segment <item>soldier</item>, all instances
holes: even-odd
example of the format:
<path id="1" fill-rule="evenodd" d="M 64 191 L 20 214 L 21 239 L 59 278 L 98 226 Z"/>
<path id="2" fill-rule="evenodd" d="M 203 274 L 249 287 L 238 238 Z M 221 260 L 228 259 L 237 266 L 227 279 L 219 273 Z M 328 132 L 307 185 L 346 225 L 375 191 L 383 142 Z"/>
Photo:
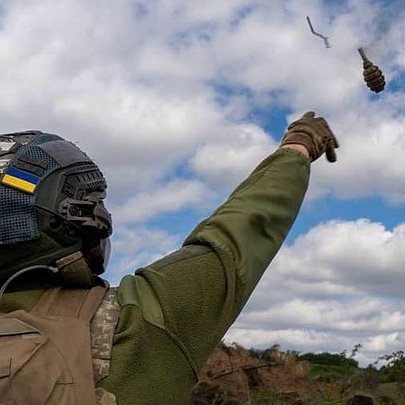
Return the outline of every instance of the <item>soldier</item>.
<path id="1" fill-rule="evenodd" d="M 279 249 L 297 215 L 308 185 L 310 163 L 325 153 L 330 163 L 336 160 L 334 149 L 338 147 L 337 141 L 325 120 L 310 112 L 290 125 L 277 151 L 264 160 L 213 214 L 197 226 L 186 239 L 181 249 L 123 278 L 117 288 L 110 288 L 100 277 L 107 265 L 112 222 L 104 203 L 106 184 L 103 176 L 92 160 L 75 146 L 56 135 L 30 131 L 0 136 L 0 282 L 1 288 L 0 319 L 0 404 L 47 404 L 70 405 L 118 404 L 173 405 L 185 402 L 204 362 L 239 314 L 265 270 Z"/>

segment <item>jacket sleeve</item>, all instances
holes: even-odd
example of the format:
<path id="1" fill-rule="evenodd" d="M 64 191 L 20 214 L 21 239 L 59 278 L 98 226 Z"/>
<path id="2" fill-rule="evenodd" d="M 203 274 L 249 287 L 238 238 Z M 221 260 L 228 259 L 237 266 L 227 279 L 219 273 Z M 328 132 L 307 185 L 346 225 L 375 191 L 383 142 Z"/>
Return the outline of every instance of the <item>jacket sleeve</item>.
<path id="1" fill-rule="evenodd" d="M 231 257 L 243 297 L 243 301 L 247 301 L 254 288 L 281 246 L 297 215 L 307 189 L 309 178 L 309 160 L 299 153 L 290 149 L 281 149 L 263 161 L 243 183 L 239 185 L 226 202 L 214 212 L 212 216 L 198 225 L 186 240 L 184 245 L 197 244 L 204 244 L 210 246 L 218 252 L 225 252 Z"/>
<path id="2" fill-rule="evenodd" d="M 133 276 L 127 276 L 121 283 L 121 300 L 138 306 L 144 314 L 145 320 L 166 331 L 182 350 L 196 374 L 209 354 L 226 332 L 242 309 L 265 270 L 279 249 L 295 219 L 307 189 L 309 177 L 309 160 L 298 152 L 288 149 L 280 149 L 261 163 L 245 181 L 239 185 L 226 202 L 207 219 L 200 223 L 186 239 L 183 248 L 140 270 Z"/>

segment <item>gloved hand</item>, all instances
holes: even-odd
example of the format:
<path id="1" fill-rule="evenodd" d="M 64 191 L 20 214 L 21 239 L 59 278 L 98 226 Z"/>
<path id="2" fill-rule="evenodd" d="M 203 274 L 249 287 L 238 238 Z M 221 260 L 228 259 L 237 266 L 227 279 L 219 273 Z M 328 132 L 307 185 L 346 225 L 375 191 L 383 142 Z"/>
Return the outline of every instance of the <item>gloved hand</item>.
<path id="1" fill-rule="evenodd" d="M 304 146 L 308 150 L 311 161 L 315 161 L 317 159 L 325 152 L 326 157 L 329 162 L 336 162 L 336 157 L 335 148 L 339 147 L 337 140 L 330 128 L 327 122 L 324 118 L 320 117 L 315 118 L 315 113 L 311 111 L 305 113 L 300 119 L 292 123 L 289 127 L 283 138 L 280 146 L 291 144 L 299 144 Z"/>

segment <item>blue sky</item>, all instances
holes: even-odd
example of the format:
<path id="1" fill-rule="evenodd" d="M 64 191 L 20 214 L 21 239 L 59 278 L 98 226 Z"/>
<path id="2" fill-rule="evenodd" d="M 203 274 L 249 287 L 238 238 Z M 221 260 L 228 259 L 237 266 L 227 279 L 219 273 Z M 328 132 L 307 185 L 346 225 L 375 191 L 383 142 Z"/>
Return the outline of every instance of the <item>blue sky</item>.
<path id="1" fill-rule="evenodd" d="M 364 365 L 375 360 L 379 355 L 403 349 L 405 342 L 405 311 L 403 307 L 405 276 L 405 109 L 405 49 L 404 2 L 295 0 L 284 1 L 246 0 L 125 0 L 121 2 L 100 1 L 96 4 L 75 0 L 15 0 L 2 3 L 0 85 L 0 116 L 4 132 L 35 128 L 59 134 L 79 144 L 103 169 L 109 183 L 108 205 L 114 217 L 113 255 L 106 277 L 117 284 L 122 276 L 176 249 L 199 221 L 210 214 L 264 157 L 275 150 L 288 123 L 310 109 L 327 118 L 339 141 L 338 162 L 330 165 L 322 157 L 312 165 L 311 183 L 302 210 L 285 243 L 241 315 L 225 339 L 247 346 L 266 347 L 278 343 L 282 348 L 303 351 L 341 351 L 362 343 L 359 359 Z M 366 87 L 362 78 L 362 63 L 356 49 L 362 45 L 370 59 L 381 67 L 388 81 L 386 91 L 374 96 Z M 326 49 L 322 41 L 311 34 L 305 18 L 309 14 L 316 30 L 329 37 L 332 48 Z"/>

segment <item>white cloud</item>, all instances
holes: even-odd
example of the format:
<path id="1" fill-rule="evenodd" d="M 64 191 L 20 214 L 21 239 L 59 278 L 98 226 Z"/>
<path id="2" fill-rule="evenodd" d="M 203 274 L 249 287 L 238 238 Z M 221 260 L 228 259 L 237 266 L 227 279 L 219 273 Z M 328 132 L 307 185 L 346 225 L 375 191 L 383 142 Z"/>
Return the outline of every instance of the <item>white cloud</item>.
<path id="1" fill-rule="evenodd" d="M 405 280 L 405 254 L 403 248 L 405 241 L 404 223 L 391 230 L 385 229 L 384 225 L 361 219 L 354 222 L 334 221 L 315 227 L 307 234 L 298 238 L 293 247 L 286 249 L 284 258 L 291 256 L 295 259 L 291 262 L 281 263 L 281 257 L 276 261 L 278 270 L 291 277 L 309 282 L 325 280 L 348 287 L 356 286 L 357 291 L 376 294 L 403 296 L 403 290 L 397 286 Z"/>
<path id="2" fill-rule="evenodd" d="M 215 92 L 201 80 L 211 80 L 213 73 L 205 75 L 202 60 L 192 63 L 181 55 L 171 43 L 171 38 L 195 26 L 193 7 L 186 7 L 180 2 L 172 5 L 159 2 L 143 4 L 150 12 L 138 17 L 134 3 L 126 1 L 115 4 L 102 2 L 96 6 L 75 1 L 53 3 L 48 1 L 36 2 L 22 1 L 7 4 L 4 11 L 0 41 L 4 47 L 0 72 L 3 92 L 0 100 L 2 124 L 5 131 L 36 127 L 58 132 L 67 137 L 77 140 L 110 173 L 111 189 L 125 194 L 127 183 L 122 181 L 124 172 L 137 186 L 142 187 L 163 177 L 183 160 L 194 154 L 196 149 L 213 139 L 225 139 L 235 131 L 240 132 L 239 126 L 229 120 L 230 108 L 217 103 Z M 232 7 L 223 7 L 224 13 L 233 13 Z"/>
<path id="3" fill-rule="evenodd" d="M 182 209 L 204 207 L 209 201 L 211 197 L 209 189 L 204 186 L 201 182 L 190 180 L 175 180 L 149 192 L 140 193 L 134 197 L 127 199 L 123 205 L 112 208 L 114 222 L 118 224 L 124 224 L 144 222 L 160 214 L 174 212 L 178 211 Z"/>
<path id="4" fill-rule="evenodd" d="M 137 268 L 145 266 L 167 254 L 179 248 L 181 240 L 179 236 L 171 234 L 162 229 L 150 229 L 143 226 L 139 226 L 131 227 L 127 226 L 121 227 L 114 234 L 112 241 L 112 253 L 109 268 L 106 274 L 109 281 L 112 285 L 117 285 L 123 276 L 129 274 L 133 274 Z"/>
<path id="5" fill-rule="evenodd" d="M 363 345 L 362 364 L 376 360 L 378 356 L 397 350 L 405 339 L 405 312 L 402 305 L 405 281 L 405 255 L 403 247 L 405 243 L 405 223 L 389 230 L 382 225 L 365 220 L 351 221 L 332 221 L 318 226 L 296 239 L 292 246 L 282 248 L 279 254 L 263 278 L 244 312 L 228 335 L 228 339 L 242 339 L 248 347 L 257 344 L 263 347 L 274 338 L 286 348 L 309 351 L 317 346 L 316 351 L 350 349 L 359 342 Z"/>
<path id="6" fill-rule="evenodd" d="M 276 146 L 274 142 L 259 128 L 253 125 L 247 125 L 238 132 L 237 131 L 224 142 L 220 140 L 215 142 L 208 143 L 199 149 L 191 161 L 191 166 L 197 174 L 201 176 L 209 183 L 217 187 L 228 188 L 232 185 L 234 186 L 244 178 L 248 173 L 254 169 L 258 162 L 268 156 L 269 152 L 275 150 Z"/>
<path id="7" fill-rule="evenodd" d="M 403 97 L 384 95 L 377 101 L 369 99 L 369 93 L 362 82 L 361 61 L 357 53 L 357 46 L 365 45 L 370 56 L 384 64 L 384 70 L 395 77 L 403 70 L 404 51 L 401 46 L 405 34 L 400 18 L 388 19 L 376 3 L 349 1 L 346 5 L 326 7 L 321 1 L 302 2 L 224 1 L 137 1 L 85 3 L 75 0 L 34 2 L 21 0 L 4 4 L 0 40 L 4 52 L 0 56 L 0 117 L 5 131 L 32 127 L 48 129 L 77 140 L 107 170 L 113 195 L 128 198 L 128 180 L 138 191 L 162 179 L 188 158 L 196 172 L 207 180 L 214 178 L 202 161 L 207 156 L 227 155 L 220 164 L 211 166 L 220 170 L 221 186 L 241 178 L 260 158 L 274 147 L 274 140 L 257 135 L 250 138 L 249 147 L 239 137 L 248 130 L 259 132 L 249 120 L 249 114 L 254 107 L 279 103 L 293 110 L 291 118 L 310 108 L 327 115 L 340 140 L 339 162 L 334 165 L 316 164 L 311 195 L 322 195 L 330 189 L 343 198 L 379 194 L 392 201 L 403 203 L 405 199 L 404 174 L 400 163 L 405 147 L 403 133 L 404 115 L 400 108 Z M 310 14 L 316 27 L 330 37 L 332 48 L 326 50 L 321 40 L 311 34 L 304 18 Z M 224 98 L 223 85 L 235 91 L 235 86 L 249 93 L 249 97 L 232 93 Z M 240 163 L 236 170 L 233 153 Z"/>
<path id="8" fill-rule="evenodd" d="M 331 190 L 341 198 L 364 197 L 378 195 L 393 203 L 405 203 L 405 196 L 404 179 L 405 174 L 402 157 L 405 151 L 405 118 L 401 111 L 404 100 L 402 96 L 388 96 L 374 105 L 359 105 L 356 110 L 343 114 L 336 119 L 337 124 L 334 129 L 341 143 L 341 147 L 338 151 L 338 163 L 330 165 L 314 163 L 310 197 L 314 197 Z"/>

